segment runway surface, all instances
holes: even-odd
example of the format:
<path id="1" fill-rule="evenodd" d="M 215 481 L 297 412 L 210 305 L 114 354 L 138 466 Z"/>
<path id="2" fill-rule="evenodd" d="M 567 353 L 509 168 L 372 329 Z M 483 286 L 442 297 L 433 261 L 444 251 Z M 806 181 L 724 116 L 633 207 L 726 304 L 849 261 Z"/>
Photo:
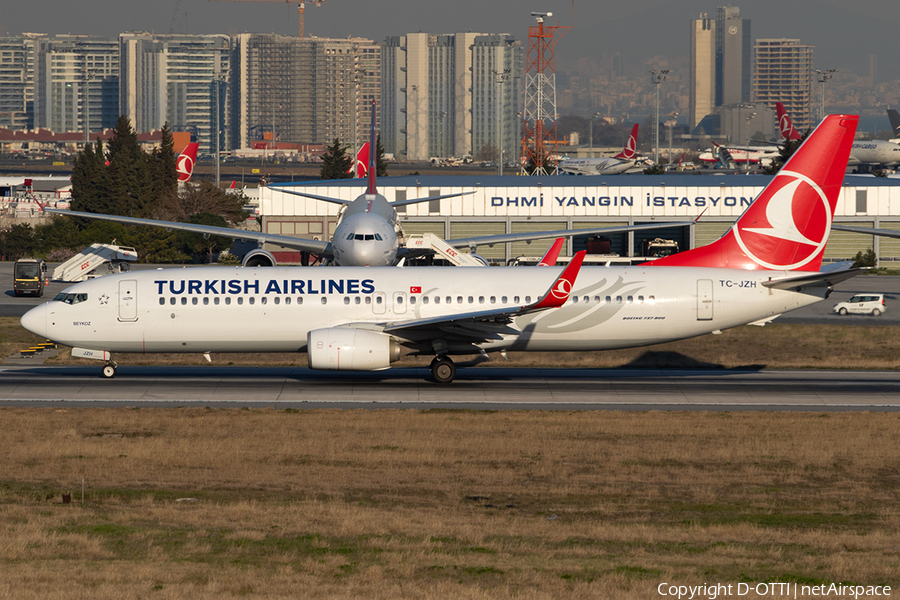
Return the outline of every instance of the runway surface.
<path id="1" fill-rule="evenodd" d="M 325 373 L 302 368 L 165 367 L 120 367 L 116 379 L 101 379 L 98 367 L 9 367 L 0 370 L 0 406 L 42 406 L 50 404 L 76 406 L 188 406 L 306 408 L 393 408 L 505 410 L 510 409 L 566 410 L 807 410 L 828 411 L 849 410 L 900 411 L 900 371 L 779 371 L 612 369 L 545 369 L 479 368 L 461 369 L 452 385 L 441 385 L 426 380 L 429 370 L 420 368 L 398 369 L 373 373 Z"/>

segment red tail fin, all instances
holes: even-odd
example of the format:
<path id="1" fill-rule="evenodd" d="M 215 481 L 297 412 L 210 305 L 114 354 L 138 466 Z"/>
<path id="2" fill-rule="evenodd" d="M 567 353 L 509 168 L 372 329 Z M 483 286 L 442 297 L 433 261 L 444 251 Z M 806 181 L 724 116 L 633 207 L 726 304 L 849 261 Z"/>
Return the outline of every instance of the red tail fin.
<path id="1" fill-rule="evenodd" d="M 636 123 L 633 127 L 630 135 L 622 152 L 615 156 L 614 158 L 630 160 L 635 158 L 636 144 L 638 133 L 638 129 L 639 125 Z"/>
<path id="2" fill-rule="evenodd" d="M 723 237 L 709 245 L 661 258 L 646 264 L 650 266 L 690 266 L 756 269 L 817 271 L 820 267 L 859 118 L 858 116 L 832 115 L 827 117 L 806 140 Z"/>
<path id="3" fill-rule="evenodd" d="M 178 174 L 178 181 L 182 182 L 186 182 L 190 180 L 196 160 L 199 146 L 198 142 L 190 142 L 176 159 L 176 171 Z"/>
<path id="4" fill-rule="evenodd" d="M 364 178 L 367 176 L 367 172 L 369 159 L 370 143 L 366 142 L 358 151 L 356 156 L 355 171 L 354 178 Z M 353 167 L 348 171 L 349 172 L 353 172 Z"/>
<path id="5" fill-rule="evenodd" d="M 538 266 L 555 266 L 565 240 L 565 238 L 557 238 L 551 247 L 544 256 L 539 263 Z"/>
<path id="6" fill-rule="evenodd" d="M 779 129 L 783 138 L 787 140 L 799 140 L 801 137 L 794 127 L 791 120 L 784 107 L 783 103 L 777 101 L 776 107 Z"/>

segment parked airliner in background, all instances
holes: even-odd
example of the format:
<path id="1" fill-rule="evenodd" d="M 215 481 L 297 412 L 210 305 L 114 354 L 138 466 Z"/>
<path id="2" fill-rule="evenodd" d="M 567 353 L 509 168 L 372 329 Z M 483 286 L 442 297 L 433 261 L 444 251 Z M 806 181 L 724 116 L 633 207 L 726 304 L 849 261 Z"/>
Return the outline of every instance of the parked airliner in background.
<path id="1" fill-rule="evenodd" d="M 900 114 L 897 110 L 893 109 L 887 109 L 888 116 L 894 136 L 892 141 L 896 142 L 900 142 Z"/>
<path id="2" fill-rule="evenodd" d="M 784 140 L 789 140 L 793 141 L 801 139 L 801 136 L 793 125 L 792 121 L 786 111 L 782 102 L 776 102 L 776 111 L 779 129 L 781 135 Z"/>
<path id="3" fill-rule="evenodd" d="M 190 142 L 176 159 L 176 171 L 178 175 L 178 182 L 183 183 L 190 181 L 197 158 L 197 154 L 199 146 L 199 142 Z"/>
<path id="4" fill-rule="evenodd" d="M 567 159 L 559 163 L 559 169 L 569 174 L 584 175 L 610 175 L 623 173 L 634 167 L 637 161 L 636 154 L 637 137 L 639 125 L 634 124 L 630 135 L 622 152 L 612 157 Z"/>
<path id="5" fill-rule="evenodd" d="M 29 310 L 20 321 L 27 330 L 73 348 L 73 355 L 107 361 L 102 374 L 111 378 L 117 371 L 110 353 L 199 353 L 238 352 L 307 352 L 310 368 L 334 370 L 384 370 L 404 354 L 433 355 L 431 374 L 438 382 L 450 382 L 457 373 L 451 355 L 476 355 L 494 351 L 557 351 L 602 350 L 648 345 L 712 333 L 745 324 L 763 324 L 789 311 L 826 299 L 835 284 L 860 272 L 843 263 L 819 270 L 859 117 L 833 114 L 820 124 L 724 236 L 708 245 L 634 267 L 581 267 L 584 254 L 579 252 L 561 272 L 555 267 L 418 268 L 241 268 L 213 267 L 132 272 L 95 279 L 66 288 L 54 300 Z"/>
<path id="6" fill-rule="evenodd" d="M 338 223 L 331 241 L 299 238 L 290 236 L 186 223 L 45 208 L 44 212 L 137 225 L 146 225 L 257 242 L 258 248 L 244 255 L 243 266 L 276 266 L 276 258 L 261 247 L 267 242 L 320 256 L 337 266 L 393 266 L 408 258 L 424 256 L 434 251 L 428 247 L 410 247 L 403 244 L 404 237 L 396 207 L 474 193 L 468 192 L 390 202 L 376 190 L 375 152 L 368 152 L 368 183 L 365 192 L 352 201 L 295 191 L 282 187 L 282 192 L 341 205 Z M 445 241 L 452 248 L 468 248 L 473 252 L 478 246 L 580 235 L 601 235 L 613 233 L 654 229 L 684 225 L 673 222 L 624 226 L 492 235 L 472 237 Z M 376 147 L 374 101 L 370 148 Z M 487 262 L 475 255 L 483 265 Z"/>

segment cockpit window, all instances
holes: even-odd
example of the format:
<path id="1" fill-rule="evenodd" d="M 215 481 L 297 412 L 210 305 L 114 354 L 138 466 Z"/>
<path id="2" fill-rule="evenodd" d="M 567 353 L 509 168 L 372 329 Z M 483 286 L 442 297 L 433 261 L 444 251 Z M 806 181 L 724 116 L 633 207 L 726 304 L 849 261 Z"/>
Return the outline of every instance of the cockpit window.
<path id="1" fill-rule="evenodd" d="M 383 240 L 382 236 L 380 234 L 376 233 L 375 232 L 374 236 L 376 240 L 381 241 Z"/>
<path id="2" fill-rule="evenodd" d="M 371 241 L 375 239 L 381 239 L 380 236 L 375 235 L 371 234 L 355 234 L 355 240 L 366 241 Z"/>
<path id="3" fill-rule="evenodd" d="M 60 301 L 67 304 L 77 304 L 88 300 L 88 296 L 86 293 L 79 293 L 77 294 L 61 292 L 55 297 L 53 301 Z"/>
<path id="4" fill-rule="evenodd" d="M 346 240 L 353 240 L 355 235 L 354 233 L 350 233 L 346 238 Z"/>

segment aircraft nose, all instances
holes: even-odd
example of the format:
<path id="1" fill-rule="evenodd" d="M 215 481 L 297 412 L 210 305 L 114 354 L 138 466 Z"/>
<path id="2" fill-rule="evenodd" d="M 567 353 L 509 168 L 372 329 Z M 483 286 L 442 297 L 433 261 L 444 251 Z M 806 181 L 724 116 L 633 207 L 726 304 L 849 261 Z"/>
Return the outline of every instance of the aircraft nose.
<path id="1" fill-rule="evenodd" d="M 33 308 L 27 312 L 21 317 L 20 322 L 23 327 L 29 331 L 35 334 L 43 337 L 47 337 L 47 326 L 46 322 L 47 312 L 47 307 L 46 303 Z"/>

